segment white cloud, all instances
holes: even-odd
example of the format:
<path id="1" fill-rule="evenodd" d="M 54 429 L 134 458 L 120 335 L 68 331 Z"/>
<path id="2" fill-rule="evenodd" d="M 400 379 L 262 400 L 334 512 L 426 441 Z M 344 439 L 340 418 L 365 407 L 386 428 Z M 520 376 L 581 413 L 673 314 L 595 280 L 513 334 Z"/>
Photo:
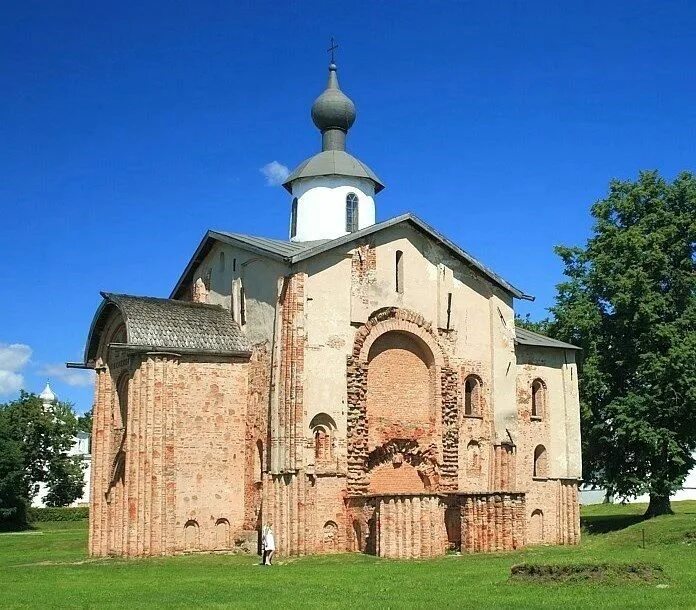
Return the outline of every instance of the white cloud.
<path id="1" fill-rule="evenodd" d="M 266 184 L 269 186 L 277 186 L 282 184 L 287 178 L 290 173 L 288 167 L 274 160 L 260 168 L 260 172 L 266 177 Z"/>
<path id="2" fill-rule="evenodd" d="M 0 370 L 0 395 L 13 394 L 19 391 L 23 386 L 23 377 L 21 374 L 5 370 Z"/>
<path id="3" fill-rule="evenodd" d="M 23 375 L 20 372 L 28 363 L 32 353 L 32 349 L 28 346 L 23 344 L 10 344 L 0 343 L 0 395 L 5 395 L 14 393 L 23 387 L 24 381 Z"/>
<path id="4" fill-rule="evenodd" d="M 58 380 L 68 385 L 76 387 L 84 387 L 92 385 L 94 380 L 94 373 L 92 370 L 78 369 L 69 369 L 63 364 L 47 364 L 40 368 L 40 374 L 52 380 Z"/>

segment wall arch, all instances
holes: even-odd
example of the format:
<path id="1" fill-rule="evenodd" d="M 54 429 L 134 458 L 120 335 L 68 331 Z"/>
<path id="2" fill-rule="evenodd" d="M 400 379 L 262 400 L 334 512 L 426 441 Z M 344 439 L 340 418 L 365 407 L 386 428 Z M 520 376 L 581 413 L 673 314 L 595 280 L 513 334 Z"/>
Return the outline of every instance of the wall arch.
<path id="1" fill-rule="evenodd" d="M 225 518 L 218 518 L 215 524 L 215 539 L 216 549 L 226 549 L 230 548 L 230 542 L 229 538 L 230 532 L 230 522 Z"/>
<path id="2" fill-rule="evenodd" d="M 431 354 L 435 366 L 443 366 L 447 364 L 445 355 L 431 327 L 420 314 L 407 310 L 393 307 L 376 310 L 370 317 L 367 323 L 357 331 L 352 354 L 362 362 L 367 362 L 372 345 L 382 334 L 392 331 L 398 331 L 409 334 L 416 340 L 422 342 Z"/>
<path id="3" fill-rule="evenodd" d="M 529 525 L 529 544 L 541 544 L 544 540 L 544 517 L 542 509 L 536 509 L 531 513 Z"/>
<path id="4" fill-rule="evenodd" d="M 339 547 L 339 532 L 337 524 L 333 521 L 328 521 L 323 525 L 322 538 L 322 544 L 324 552 L 336 552 Z"/>
<path id="5" fill-rule="evenodd" d="M 184 550 L 190 551 L 200 550 L 200 534 L 198 522 L 195 520 L 188 520 L 184 526 Z"/>

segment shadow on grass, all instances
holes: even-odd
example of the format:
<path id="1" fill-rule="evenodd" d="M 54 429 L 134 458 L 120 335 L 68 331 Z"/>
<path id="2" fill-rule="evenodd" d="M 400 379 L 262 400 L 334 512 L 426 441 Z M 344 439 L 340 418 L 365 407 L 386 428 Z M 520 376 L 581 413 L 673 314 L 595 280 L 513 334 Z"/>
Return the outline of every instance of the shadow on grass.
<path id="1" fill-rule="evenodd" d="M 642 514 L 634 515 L 601 515 L 585 516 L 581 518 L 581 527 L 590 534 L 603 534 L 624 529 L 632 525 L 642 522 L 647 519 Z"/>
<path id="2" fill-rule="evenodd" d="M 35 530 L 36 528 L 30 524 L 26 523 L 21 524 L 13 522 L 0 521 L 0 533 L 22 532 Z"/>

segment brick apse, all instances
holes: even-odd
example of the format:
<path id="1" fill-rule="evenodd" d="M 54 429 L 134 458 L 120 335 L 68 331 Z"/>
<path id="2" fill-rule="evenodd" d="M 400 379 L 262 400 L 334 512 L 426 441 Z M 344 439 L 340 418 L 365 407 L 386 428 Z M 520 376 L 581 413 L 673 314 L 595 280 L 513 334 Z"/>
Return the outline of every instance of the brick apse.
<path id="1" fill-rule="evenodd" d="M 107 294 L 92 323 L 84 365 L 96 369 L 90 550 L 93 555 L 154 555 L 201 551 L 228 551 L 254 538 L 262 523 L 273 524 L 280 554 L 362 552 L 397 558 L 437 556 L 451 549 L 473 552 L 513 549 L 529 544 L 575 544 L 579 540 L 578 486 L 580 467 L 576 348 L 514 327 L 513 287 L 464 258 L 415 217 L 407 216 L 342 239 L 280 253 L 283 242 L 271 243 L 265 252 L 237 237 L 207 234 L 169 300 Z"/>

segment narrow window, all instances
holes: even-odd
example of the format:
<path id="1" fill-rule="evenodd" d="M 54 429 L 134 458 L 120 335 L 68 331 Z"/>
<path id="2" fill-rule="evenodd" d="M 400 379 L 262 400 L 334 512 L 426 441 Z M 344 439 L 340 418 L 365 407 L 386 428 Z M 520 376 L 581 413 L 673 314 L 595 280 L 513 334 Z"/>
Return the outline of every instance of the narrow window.
<path id="1" fill-rule="evenodd" d="M 246 304 L 245 291 L 243 286 L 240 286 L 240 294 L 239 298 L 240 302 L 240 325 L 246 325 Z"/>
<path id="2" fill-rule="evenodd" d="M 465 380 L 464 393 L 464 415 L 480 415 L 480 381 L 476 376 L 472 375 Z"/>
<path id="3" fill-rule="evenodd" d="M 221 251 L 219 255 L 219 263 L 220 271 L 223 272 L 225 271 L 226 262 L 225 259 L 225 253 Z"/>
<path id="4" fill-rule="evenodd" d="M 531 416 L 537 418 L 542 418 L 545 408 L 545 402 L 546 398 L 545 385 L 541 379 L 535 379 L 532 384 L 532 395 Z"/>
<path id="5" fill-rule="evenodd" d="M 403 293 L 404 289 L 403 282 L 403 252 L 397 249 L 395 257 L 395 284 L 397 293 Z"/>
<path id="6" fill-rule="evenodd" d="M 451 317 L 452 297 L 452 293 L 450 292 L 447 297 L 447 315 L 446 330 L 450 330 L 451 326 Z"/>
<path id="7" fill-rule="evenodd" d="M 290 237 L 293 238 L 297 235 L 297 210 L 298 202 L 297 198 L 292 199 L 291 216 Z"/>
<path id="8" fill-rule="evenodd" d="M 326 431 L 322 428 L 317 428 L 314 433 L 315 445 L 315 459 L 317 463 L 326 462 L 330 457 L 330 438 Z"/>
<path id="9" fill-rule="evenodd" d="M 236 272 L 236 258 L 233 258 L 233 272 Z"/>
<path id="10" fill-rule="evenodd" d="M 547 471 L 547 459 L 546 450 L 543 445 L 538 445 L 534 451 L 534 456 L 533 477 L 538 478 L 545 478 L 548 476 Z"/>
<path id="11" fill-rule="evenodd" d="M 359 223 L 358 212 L 358 196 L 354 193 L 349 193 L 346 197 L 346 232 L 354 232 L 358 230 Z"/>

